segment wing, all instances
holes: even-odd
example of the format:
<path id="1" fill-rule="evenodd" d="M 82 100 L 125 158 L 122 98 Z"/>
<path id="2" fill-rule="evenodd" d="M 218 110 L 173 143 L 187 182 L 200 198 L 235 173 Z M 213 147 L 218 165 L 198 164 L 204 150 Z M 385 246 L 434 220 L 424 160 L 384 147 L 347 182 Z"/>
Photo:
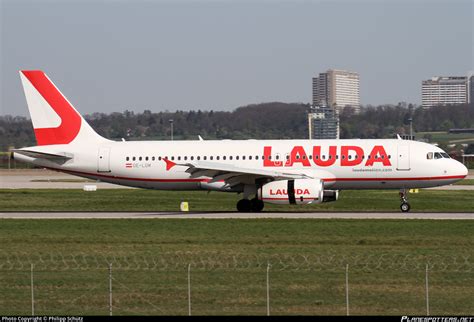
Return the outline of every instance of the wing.
<path id="1" fill-rule="evenodd" d="M 198 162 L 194 163 L 177 164 L 175 165 L 187 167 L 186 172 L 191 174 L 191 178 L 206 177 L 211 177 L 210 183 L 221 181 L 225 182 L 227 186 L 232 187 L 241 183 L 254 184 L 256 180 L 262 179 L 266 179 L 269 181 L 287 179 L 304 179 L 313 178 L 303 173 L 297 173 L 276 171 L 237 167 L 233 165 L 209 162 Z"/>

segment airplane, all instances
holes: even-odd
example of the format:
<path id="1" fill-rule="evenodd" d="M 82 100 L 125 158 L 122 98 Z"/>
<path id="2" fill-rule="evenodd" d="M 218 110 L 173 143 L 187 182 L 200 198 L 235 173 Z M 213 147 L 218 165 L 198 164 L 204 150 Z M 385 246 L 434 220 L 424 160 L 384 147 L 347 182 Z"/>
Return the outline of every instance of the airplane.
<path id="1" fill-rule="evenodd" d="M 125 186 L 163 190 L 200 190 L 242 193 L 243 197 L 237 204 L 238 212 L 261 212 L 266 204 L 316 204 L 338 200 L 340 189 L 400 189 L 401 212 L 407 212 L 411 209 L 408 199 L 407 190 L 413 188 L 424 188 L 451 184 L 466 177 L 468 170 L 463 164 L 451 158 L 441 148 L 422 142 L 398 139 L 284 140 L 206 140 L 186 141 L 113 141 L 98 135 L 42 70 L 22 70 L 20 75 L 38 146 L 27 147 L 12 150 L 14 159 L 41 167 L 77 176 Z"/>

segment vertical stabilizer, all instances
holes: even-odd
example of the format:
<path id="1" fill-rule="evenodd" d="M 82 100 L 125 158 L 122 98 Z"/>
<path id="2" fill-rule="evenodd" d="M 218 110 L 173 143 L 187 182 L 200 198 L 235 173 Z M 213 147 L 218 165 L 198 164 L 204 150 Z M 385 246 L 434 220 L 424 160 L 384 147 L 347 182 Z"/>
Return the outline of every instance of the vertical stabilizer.
<path id="1" fill-rule="evenodd" d="M 35 134 L 38 145 L 68 144 L 73 143 L 102 141 L 106 141 L 106 139 L 97 134 L 83 118 L 47 76 L 44 72 L 37 70 L 31 71 L 20 71 L 20 75 L 34 129 Z"/>

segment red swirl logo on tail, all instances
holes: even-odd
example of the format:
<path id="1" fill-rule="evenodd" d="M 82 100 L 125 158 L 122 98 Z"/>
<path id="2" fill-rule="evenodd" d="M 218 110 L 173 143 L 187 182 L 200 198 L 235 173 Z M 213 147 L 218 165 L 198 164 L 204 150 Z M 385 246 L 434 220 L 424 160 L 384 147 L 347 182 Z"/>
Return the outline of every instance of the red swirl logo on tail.
<path id="1" fill-rule="evenodd" d="M 73 141 L 79 133 L 81 126 L 81 117 L 62 94 L 42 71 L 22 71 L 22 73 L 32 85 L 51 107 L 60 118 L 61 122 L 59 126 L 54 128 L 34 128 L 34 130 L 38 145 L 67 144 Z"/>

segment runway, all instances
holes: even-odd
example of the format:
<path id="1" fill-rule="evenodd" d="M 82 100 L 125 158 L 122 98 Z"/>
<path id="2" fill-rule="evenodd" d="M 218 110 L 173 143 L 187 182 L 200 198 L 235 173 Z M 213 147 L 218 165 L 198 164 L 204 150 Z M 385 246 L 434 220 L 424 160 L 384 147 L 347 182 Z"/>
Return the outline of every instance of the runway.
<path id="1" fill-rule="evenodd" d="M 317 212 L 310 213 L 282 212 L 243 213 L 231 212 L 191 212 L 187 213 L 181 212 L 1 212 L 0 219 L 259 219 L 267 218 L 292 219 L 409 219 L 461 220 L 474 220 L 474 213 L 408 213 L 388 212 L 384 213 L 378 212 Z"/>
<path id="2" fill-rule="evenodd" d="M 0 188 L 5 189 L 83 189 L 84 185 L 89 184 L 96 185 L 98 189 L 136 189 L 129 187 L 102 182 L 90 180 L 64 173 L 43 169 L 11 169 L 13 170 L 0 169 Z M 426 189 L 441 190 L 474 190 L 474 185 L 449 185 L 445 186 L 437 187 Z M 465 179 L 474 179 L 474 171 L 470 170 L 469 174 Z"/>

